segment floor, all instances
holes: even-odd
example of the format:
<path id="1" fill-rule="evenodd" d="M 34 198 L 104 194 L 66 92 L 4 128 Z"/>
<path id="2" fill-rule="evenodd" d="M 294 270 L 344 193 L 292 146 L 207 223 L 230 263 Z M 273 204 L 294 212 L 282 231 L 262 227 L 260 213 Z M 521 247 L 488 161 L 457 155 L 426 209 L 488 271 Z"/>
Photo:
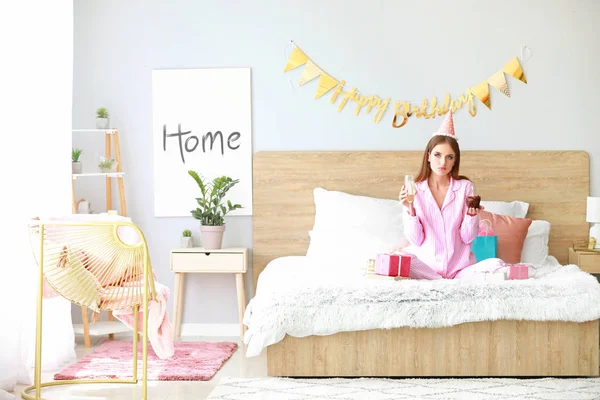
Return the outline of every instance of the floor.
<path id="1" fill-rule="evenodd" d="M 155 381 L 148 381 L 148 399 L 153 400 L 201 400 L 205 399 L 217 385 L 221 377 L 225 376 L 236 377 L 266 377 L 266 356 L 264 351 L 260 356 L 247 359 L 243 355 L 245 351 L 239 337 L 182 337 L 181 341 L 228 341 L 237 342 L 240 347 L 210 381 L 181 381 L 177 382 Z M 49 399 L 72 400 L 135 400 L 141 398 L 141 382 L 136 385 L 98 384 L 61 386 L 43 389 L 42 396 Z M 82 337 L 76 336 L 76 354 L 78 358 L 93 350 L 94 347 L 106 339 L 106 337 L 92 338 L 92 348 L 85 349 Z M 52 377 L 57 371 L 49 371 L 42 374 L 42 382 L 53 381 Z M 22 389 L 26 386 L 17 386 L 16 395 L 16 400 L 20 399 Z M 131 339 L 130 335 L 116 338 L 126 340 Z"/>

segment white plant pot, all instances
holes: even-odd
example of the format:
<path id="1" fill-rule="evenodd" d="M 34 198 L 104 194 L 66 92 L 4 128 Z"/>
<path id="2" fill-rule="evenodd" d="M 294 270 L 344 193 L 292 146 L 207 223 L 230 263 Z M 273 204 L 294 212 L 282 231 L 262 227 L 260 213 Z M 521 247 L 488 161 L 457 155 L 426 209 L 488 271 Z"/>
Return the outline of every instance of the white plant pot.
<path id="1" fill-rule="evenodd" d="M 109 129 L 110 124 L 109 122 L 109 118 L 96 118 L 96 128 L 99 129 Z"/>
<path id="2" fill-rule="evenodd" d="M 202 237 L 202 247 L 206 249 L 221 249 L 223 236 L 225 229 L 225 225 L 219 226 L 207 226 L 201 225 L 200 229 Z"/>
<path id="3" fill-rule="evenodd" d="M 72 173 L 75 174 L 81 174 L 82 172 L 82 163 L 78 161 L 79 162 L 72 162 Z"/>
<path id="4" fill-rule="evenodd" d="M 191 237 L 181 237 L 180 240 L 180 244 L 181 248 L 189 248 L 193 247 L 193 238 Z"/>

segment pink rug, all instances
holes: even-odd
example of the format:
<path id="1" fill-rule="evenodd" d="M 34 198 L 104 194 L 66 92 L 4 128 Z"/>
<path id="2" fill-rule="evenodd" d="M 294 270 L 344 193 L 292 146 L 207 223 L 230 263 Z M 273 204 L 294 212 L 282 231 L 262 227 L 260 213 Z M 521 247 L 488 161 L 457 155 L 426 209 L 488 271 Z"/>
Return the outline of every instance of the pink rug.
<path id="1" fill-rule="evenodd" d="M 232 342 L 176 342 L 174 355 L 168 359 L 158 359 L 149 343 L 148 348 L 148 380 L 175 381 L 179 380 L 202 381 L 210 380 L 235 351 L 239 345 Z M 97 348 L 83 357 L 76 363 L 69 366 L 53 376 L 55 380 L 117 378 L 132 378 L 132 357 L 133 343 L 125 341 L 115 341 L 107 340 Z M 140 343 L 138 350 L 138 378 L 141 378 L 142 368 L 142 351 Z"/>

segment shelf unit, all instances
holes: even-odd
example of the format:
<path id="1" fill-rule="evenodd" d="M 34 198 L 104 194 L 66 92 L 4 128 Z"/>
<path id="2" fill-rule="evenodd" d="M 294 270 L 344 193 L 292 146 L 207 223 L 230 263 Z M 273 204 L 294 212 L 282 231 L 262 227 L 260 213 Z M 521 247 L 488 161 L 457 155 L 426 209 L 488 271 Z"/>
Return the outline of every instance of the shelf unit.
<path id="1" fill-rule="evenodd" d="M 115 160 L 117 163 L 116 171 L 108 173 L 96 172 L 98 173 L 90 173 L 72 174 L 72 210 L 73 214 L 77 214 L 77 204 L 75 194 L 75 180 L 88 177 L 105 177 L 106 205 L 107 211 L 112 209 L 112 179 L 117 179 L 120 202 L 120 215 L 127 216 L 123 178 L 125 174 L 122 169 L 118 129 L 72 129 L 72 133 L 100 133 L 105 135 L 105 158 L 112 158 L 112 148 L 114 147 Z M 82 325 L 74 325 L 74 333 L 82 333 L 84 336 L 85 348 L 91 347 L 91 341 L 90 336 L 95 336 L 108 334 L 110 339 L 114 339 L 114 333 L 126 332 L 132 330 L 119 321 L 115 321 L 111 311 L 108 314 L 108 321 L 98 321 L 90 326 L 88 312 L 87 308 L 81 306 L 82 316 Z"/>

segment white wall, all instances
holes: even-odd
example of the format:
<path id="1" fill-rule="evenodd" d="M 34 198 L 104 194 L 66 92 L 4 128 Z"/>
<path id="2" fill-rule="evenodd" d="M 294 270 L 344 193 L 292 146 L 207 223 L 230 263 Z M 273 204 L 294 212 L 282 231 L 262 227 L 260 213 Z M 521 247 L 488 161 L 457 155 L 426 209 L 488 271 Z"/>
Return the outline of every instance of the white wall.
<path id="1" fill-rule="evenodd" d="M 160 281 L 172 287 L 174 279 L 168 268 L 169 249 L 178 245 L 180 230 L 190 228 L 199 237 L 198 223 L 191 218 L 154 218 L 152 202 L 152 135 L 151 72 L 153 68 L 252 67 L 253 150 L 421 150 L 442 120 L 410 119 L 405 128 L 392 129 L 393 107 L 376 126 L 365 112 L 355 118 L 351 103 L 340 114 L 329 102 L 330 94 L 314 102 L 316 80 L 298 89 L 294 87 L 302 69 L 283 74 L 289 42 L 293 39 L 323 70 L 368 94 L 419 101 L 426 97 L 456 96 L 498 70 L 525 45 L 532 49 L 532 57 L 523 67 L 529 84 L 510 79 L 511 99 L 492 91 L 493 112 L 478 103 L 478 114 L 474 119 L 462 110 L 454 119 L 462 150 L 587 150 L 591 159 L 591 195 L 600 196 L 600 147 L 598 140 L 597 94 L 600 88 L 600 28 L 596 25 L 600 15 L 600 2 L 596 1 L 404 1 L 209 1 L 114 1 L 95 2 L 75 1 L 74 127 L 88 127 L 94 124 L 94 110 L 101 105 L 110 108 L 115 126 L 121 130 L 128 211 L 149 238 L 153 265 Z M 184 322 L 209 323 L 234 323 L 237 319 L 233 276 L 192 276 L 188 281 Z M 252 217 L 229 217 L 224 246 L 252 246 Z M 103 180 L 85 186 L 78 182 L 78 197 L 92 198 L 93 206 L 103 206 Z M 100 196 L 95 199 L 88 186 L 98 184 Z M 102 139 L 96 141 L 102 150 Z"/>

